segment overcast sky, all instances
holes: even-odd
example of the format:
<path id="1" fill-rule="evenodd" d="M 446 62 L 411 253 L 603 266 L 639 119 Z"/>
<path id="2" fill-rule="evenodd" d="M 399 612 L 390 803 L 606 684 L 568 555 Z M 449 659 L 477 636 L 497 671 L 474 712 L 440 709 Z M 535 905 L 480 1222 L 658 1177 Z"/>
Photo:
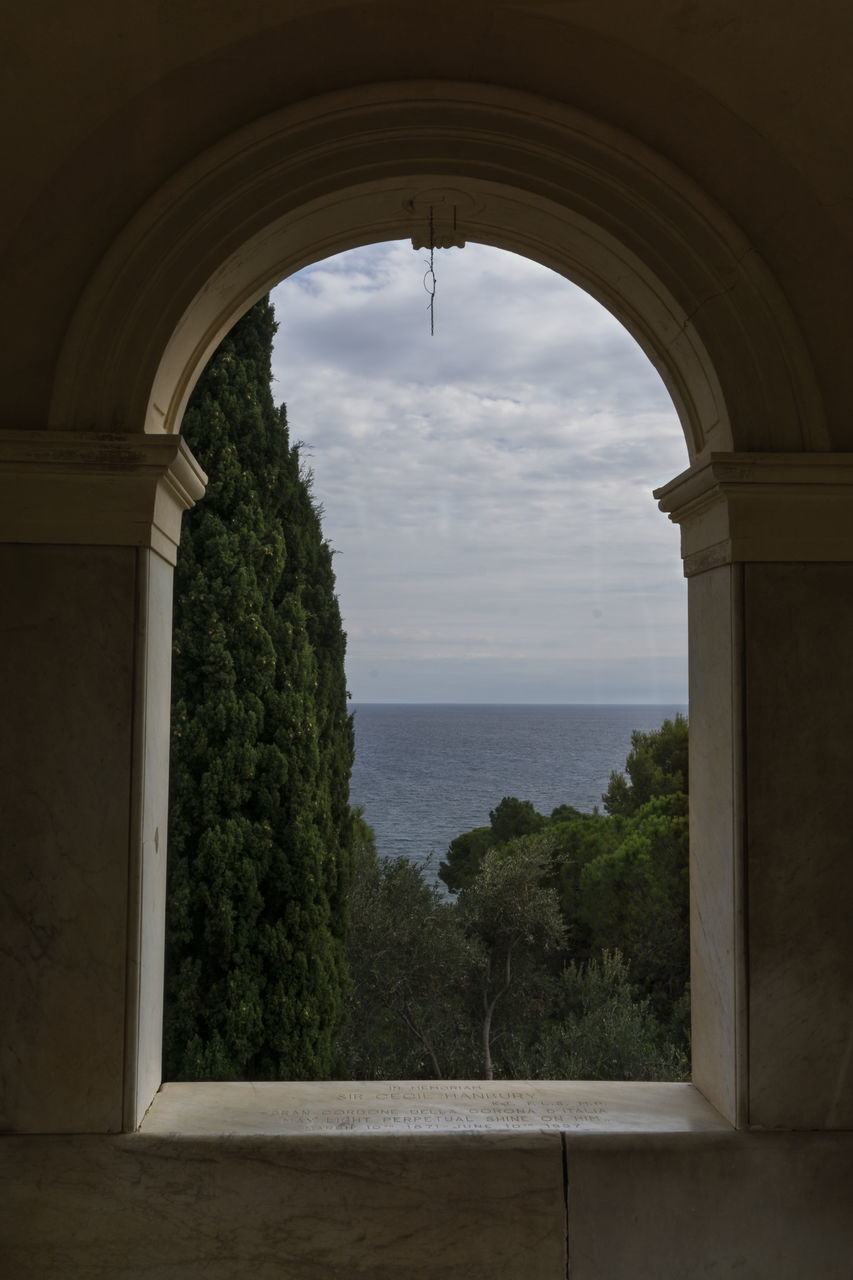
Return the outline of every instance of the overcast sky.
<path id="1" fill-rule="evenodd" d="M 335 558 L 338 589 L 348 640 L 347 679 L 354 701 L 471 702 L 686 702 L 686 592 L 678 552 L 678 531 L 657 508 L 650 491 L 689 465 L 681 429 L 660 377 L 628 333 L 596 301 L 553 272 L 521 257 L 479 245 L 436 253 L 435 337 L 431 337 L 423 280 L 427 255 L 401 242 L 353 250 L 291 276 L 272 293 L 279 327 L 274 356 L 274 395 L 287 403 L 292 440 L 301 440 Z"/>

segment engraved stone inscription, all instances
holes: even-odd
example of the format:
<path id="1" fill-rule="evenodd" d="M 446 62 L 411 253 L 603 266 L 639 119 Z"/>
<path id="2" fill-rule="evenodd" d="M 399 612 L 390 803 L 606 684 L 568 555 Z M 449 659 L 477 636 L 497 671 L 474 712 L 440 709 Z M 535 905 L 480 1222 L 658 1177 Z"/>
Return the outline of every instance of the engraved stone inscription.
<path id="1" fill-rule="evenodd" d="M 164 1085 L 142 1127 L 147 1134 L 225 1134 L 324 1135 L 427 1133 L 542 1133 L 546 1131 L 571 1133 L 730 1132 L 729 1126 L 689 1084 L 559 1081 L 499 1081 L 331 1082 L 243 1082 Z"/>
<path id="2" fill-rule="evenodd" d="M 495 1085 L 414 1082 L 345 1089 L 331 1097 L 328 1104 L 275 1110 L 268 1114 L 283 1131 L 309 1132 L 391 1132 L 552 1131 L 605 1128 L 613 1122 L 604 1102 L 592 1096 L 563 1101 L 536 1095 L 529 1086 Z"/>

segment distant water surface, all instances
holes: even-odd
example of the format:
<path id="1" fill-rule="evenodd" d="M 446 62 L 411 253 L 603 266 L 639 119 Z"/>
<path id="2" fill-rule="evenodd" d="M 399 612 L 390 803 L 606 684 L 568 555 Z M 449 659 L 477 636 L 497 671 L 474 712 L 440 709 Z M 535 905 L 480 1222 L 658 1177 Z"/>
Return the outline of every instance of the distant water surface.
<path id="1" fill-rule="evenodd" d="M 434 876 L 451 840 L 464 831 L 489 824 L 489 813 L 505 795 L 529 801 L 544 815 L 562 803 L 589 812 L 600 803 L 613 769 L 623 769 L 634 729 L 652 730 L 679 712 L 686 714 L 686 705 L 533 705 L 387 704 L 354 703 L 356 752 L 351 784 L 351 803 L 362 806 L 375 832 L 380 856 L 403 856 L 422 864 L 434 853 L 430 868 Z"/>

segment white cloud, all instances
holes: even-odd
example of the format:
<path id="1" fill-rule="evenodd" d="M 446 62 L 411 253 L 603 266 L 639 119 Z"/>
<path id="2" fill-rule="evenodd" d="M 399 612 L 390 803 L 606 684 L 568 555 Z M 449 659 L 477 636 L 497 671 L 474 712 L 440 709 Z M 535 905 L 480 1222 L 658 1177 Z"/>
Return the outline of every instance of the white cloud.
<path id="1" fill-rule="evenodd" d="M 656 508 L 650 489 L 684 468 L 687 454 L 674 411 L 656 372 L 625 330 L 594 300 L 538 264 L 481 245 L 437 255 L 436 336 L 431 338 L 422 281 L 425 258 L 402 243 L 360 249 L 309 268 L 284 282 L 273 294 L 279 326 L 274 362 L 276 394 L 287 402 L 292 439 L 301 439 L 336 560 L 339 594 L 349 636 L 348 678 L 355 700 L 680 701 L 686 697 L 686 599 L 678 558 L 678 534 Z"/>

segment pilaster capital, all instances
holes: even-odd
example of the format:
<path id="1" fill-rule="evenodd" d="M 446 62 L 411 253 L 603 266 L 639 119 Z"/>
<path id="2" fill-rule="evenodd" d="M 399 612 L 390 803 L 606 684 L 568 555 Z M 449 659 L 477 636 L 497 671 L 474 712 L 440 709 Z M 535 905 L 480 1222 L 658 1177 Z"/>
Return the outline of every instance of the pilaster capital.
<path id="1" fill-rule="evenodd" d="M 711 453 L 653 493 L 660 507 L 681 530 L 681 547 L 686 577 L 725 564 L 741 562 L 853 562 L 853 453 Z"/>
<path id="2" fill-rule="evenodd" d="M 202 497 L 207 478 L 183 440 L 179 436 L 55 431 L 1 431 L 0 436 L 0 542 L 150 547 L 174 565 L 176 559 L 182 513 Z"/>

